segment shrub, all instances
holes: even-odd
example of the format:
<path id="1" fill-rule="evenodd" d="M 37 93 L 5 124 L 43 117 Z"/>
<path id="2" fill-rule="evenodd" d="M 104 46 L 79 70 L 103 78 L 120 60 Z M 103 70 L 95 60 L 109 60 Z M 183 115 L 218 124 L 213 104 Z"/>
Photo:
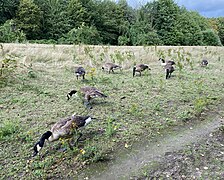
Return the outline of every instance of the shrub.
<path id="1" fill-rule="evenodd" d="M 122 45 L 120 46 L 125 45 L 129 45 L 130 43 L 130 39 L 128 37 L 124 36 L 119 36 L 118 39 L 118 45 Z"/>
<path id="2" fill-rule="evenodd" d="M 4 58 L 4 59 L 0 61 L 0 80 L 3 79 L 4 79 L 11 75 L 16 69 L 17 65 L 17 61 L 11 56 L 7 57 Z"/>
<path id="3" fill-rule="evenodd" d="M 100 34 L 96 28 L 97 27 L 91 26 L 90 27 L 88 26 L 82 25 L 82 26 L 78 28 L 74 28 L 68 32 L 65 36 L 65 37 L 58 39 L 59 43 L 76 44 L 92 44 L 94 45 L 99 44 L 101 43 L 101 39 Z"/>
<path id="4" fill-rule="evenodd" d="M 203 45 L 208 46 L 220 46 L 222 45 L 220 39 L 218 35 L 214 30 L 210 29 L 207 30 L 203 31 L 202 30 L 203 38 Z"/>
<path id="5" fill-rule="evenodd" d="M 17 66 L 17 61 L 12 57 L 6 57 L 6 58 L 0 61 L 0 80 L 3 80 L 7 78 L 12 75 L 15 71 Z"/>
<path id="6" fill-rule="evenodd" d="M 22 42 L 26 40 L 26 37 L 24 33 L 19 29 L 17 29 L 15 25 L 13 20 L 9 20 L 7 21 L 6 21 L 4 25 L 0 26 L 0 42 L 4 43 L 17 42 Z"/>

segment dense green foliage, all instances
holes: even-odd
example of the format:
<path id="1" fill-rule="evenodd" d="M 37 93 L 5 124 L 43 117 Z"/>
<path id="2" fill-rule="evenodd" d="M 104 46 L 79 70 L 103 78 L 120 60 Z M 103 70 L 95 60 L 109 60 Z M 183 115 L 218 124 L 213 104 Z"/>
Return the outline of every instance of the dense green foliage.
<path id="1" fill-rule="evenodd" d="M 15 42 L 23 42 L 26 38 L 24 33 L 22 33 L 24 32 L 18 29 L 15 29 L 14 25 L 14 21 L 13 20 L 9 20 L 7 21 L 1 26 L 0 27 L 0 42 L 6 43 Z"/>
<path id="2" fill-rule="evenodd" d="M 5 0 L 0 0 L 0 35 L 5 38 L 0 38 L 0 42 L 13 42 L 19 38 L 9 38 L 5 39 L 9 31 L 13 33 L 23 32 L 28 40 L 32 42 L 48 43 L 50 42 L 70 44 L 99 44 L 122 45 L 210 45 L 219 46 L 224 43 L 224 22 L 223 18 L 219 18 L 211 19 L 203 17 L 196 12 L 191 12 L 182 7 L 180 7 L 172 0 L 155 0 L 135 9 L 129 6 L 126 0 L 119 0 L 117 3 L 111 0 Z M 2 30 L 6 25 L 6 20 L 13 20 L 14 24 L 8 27 L 9 29 L 7 32 Z"/>

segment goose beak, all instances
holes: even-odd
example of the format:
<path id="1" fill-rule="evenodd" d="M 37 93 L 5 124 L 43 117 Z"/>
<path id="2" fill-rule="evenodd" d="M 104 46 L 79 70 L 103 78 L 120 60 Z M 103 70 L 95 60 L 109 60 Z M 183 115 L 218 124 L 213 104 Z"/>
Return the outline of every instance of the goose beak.
<path id="1" fill-rule="evenodd" d="M 35 157 L 38 153 L 39 152 L 34 152 L 32 157 Z"/>

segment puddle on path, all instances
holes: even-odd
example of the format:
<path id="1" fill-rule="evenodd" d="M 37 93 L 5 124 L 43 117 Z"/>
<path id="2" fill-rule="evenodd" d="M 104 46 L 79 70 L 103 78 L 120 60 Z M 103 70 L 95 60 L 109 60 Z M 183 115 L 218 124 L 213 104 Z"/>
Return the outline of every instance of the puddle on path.
<path id="1" fill-rule="evenodd" d="M 142 168 L 146 165 L 153 161 L 158 161 L 164 156 L 166 152 L 176 151 L 181 149 L 188 144 L 196 142 L 201 139 L 206 135 L 212 132 L 216 129 L 221 126 L 222 119 L 219 118 L 212 121 L 203 121 L 191 127 L 185 127 L 179 128 L 175 131 L 158 138 L 156 142 L 149 142 L 145 141 L 141 142 L 141 144 L 134 146 L 131 150 L 127 149 L 120 153 L 116 155 L 116 159 L 109 162 L 100 162 L 90 166 L 81 173 L 78 177 L 78 179 L 93 179 L 111 180 L 124 179 L 129 179 L 130 176 L 138 172 Z"/>

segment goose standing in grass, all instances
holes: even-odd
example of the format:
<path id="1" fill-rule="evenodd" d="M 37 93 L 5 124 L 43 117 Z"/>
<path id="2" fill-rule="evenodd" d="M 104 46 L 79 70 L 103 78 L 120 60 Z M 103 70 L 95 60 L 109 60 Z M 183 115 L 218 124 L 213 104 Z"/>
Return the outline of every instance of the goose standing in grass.
<path id="1" fill-rule="evenodd" d="M 172 73 L 175 71 L 174 67 L 170 64 L 166 64 L 164 67 L 166 74 L 166 79 L 170 78 Z"/>
<path id="2" fill-rule="evenodd" d="M 74 114 L 74 115 L 65 119 L 63 119 L 59 121 L 52 126 L 51 130 L 46 132 L 42 135 L 40 139 L 34 146 L 34 152 L 33 156 L 36 156 L 43 147 L 46 139 L 47 140 L 50 142 L 56 141 L 60 139 L 58 138 L 70 138 L 76 133 L 79 128 L 84 127 L 91 122 L 93 118 L 92 118 L 89 116 L 78 116 Z M 79 133 L 79 137 L 77 139 L 75 143 L 77 143 L 80 138 L 81 138 L 82 134 L 83 133 Z M 72 149 L 72 146 L 69 141 L 68 142 L 70 149 Z"/>
<path id="3" fill-rule="evenodd" d="M 105 63 L 102 67 L 103 70 L 107 69 L 107 70 L 110 75 L 110 72 L 114 73 L 114 70 L 117 69 L 121 69 L 122 67 L 116 64 L 112 63 Z"/>
<path id="4" fill-rule="evenodd" d="M 208 65 L 208 61 L 206 60 L 202 60 L 201 65 L 203 67 L 207 66 Z"/>
<path id="5" fill-rule="evenodd" d="M 77 78 L 78 81 L 78 77 L 81 76 L 82 76 L 84 80 L 85 78 L 85 76 L 86 72 L 84 68 L 80 66 L 79 67 L 75 67 L 75 74 Z"/>
<path id="6" fill-rule="evenodd" d="M 144 64 L 139 64 L 133 67 L 133 78 L 135 75 L 137 71 L 140 75 L 141 77 L 141 72 L 147 69 L 150 70 L 151 70 L 148 65 Z"/>
<path id="7" fill-rule="evenodd" d="M 159 58 L 159 61 L 161 61 L 161 66 L 163 66 L 163 67 L 167 65 L 167 64 L 174 65 L 175 65 L 175 62 L 171 60 L 166 61 L 162 58 Z"/>
<path id="8" fill-rule="evenodd" d="M 83 96 L 84 94 L 84 105 L 86 105 L 86 106 L 90 104 L 90 100 L 93 98 L 99 97 L 102 98 L 106 98 L 107 96 L 101 92 L 101 91 L 94 87 L 92 87 L 86 86 L 88 87 L 84 87 L 80 88 L 80 92 Z M 69 100 L 74 94 L 76 94 L 80 93 L 76 90 L 71 90 L 67 95 L 67 99 Z"/>

